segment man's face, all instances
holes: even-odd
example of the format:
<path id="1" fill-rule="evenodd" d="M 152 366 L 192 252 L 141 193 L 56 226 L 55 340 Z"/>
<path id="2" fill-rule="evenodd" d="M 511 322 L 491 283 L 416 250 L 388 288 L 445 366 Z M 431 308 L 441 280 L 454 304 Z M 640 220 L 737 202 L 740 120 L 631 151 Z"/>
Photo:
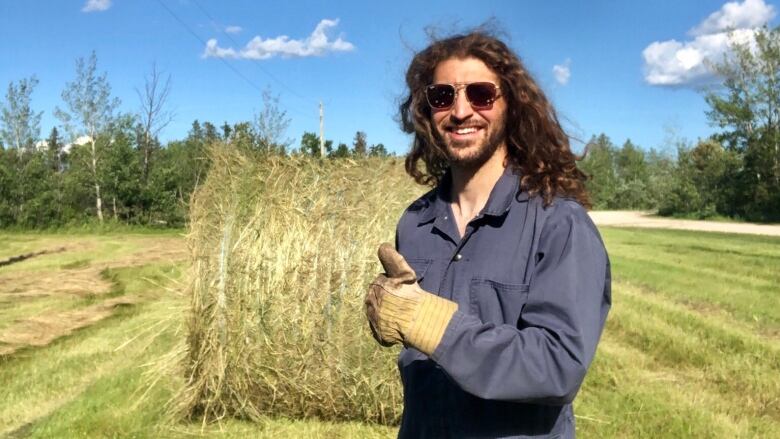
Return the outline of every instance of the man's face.
<path id="1" fill-rule="evenodd" d="M 439 109 L 431 108 L 433 123 L 442 140 L 450 165 L 462 168 L 479 168 L 494 155 L 497 149 L 505 147 L 504 125 L 506 109 L 506 102 L 504 98 L 499 98 L 490 107 L 477 109 L 473 108 L 466 97 L 465 88 L 459 86 L 454 104 L 449 109 Z M 468 56 L 468 58 L 451 58 L 440 62 L 434 70 L 433 83 L 465 84 L 476 82 L 489 82 L 500 86 L 500 81 L 496 74 L 479 59 Z"/>

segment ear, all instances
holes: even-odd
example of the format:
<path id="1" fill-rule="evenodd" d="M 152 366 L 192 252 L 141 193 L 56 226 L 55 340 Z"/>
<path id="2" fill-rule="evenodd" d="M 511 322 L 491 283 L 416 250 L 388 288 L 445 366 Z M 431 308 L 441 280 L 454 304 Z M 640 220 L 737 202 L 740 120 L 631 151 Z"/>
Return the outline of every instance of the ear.
<path id="1" fill-rule="evenodd" d="M 402 255 L 398 253 L 392 245 L 388 243 L 382 243 L 378 250 L 378 257 L 388 277 L 405 281 L 413 282 L 416 281 L 416 275 L 414 271 L 405 260 Z"/>

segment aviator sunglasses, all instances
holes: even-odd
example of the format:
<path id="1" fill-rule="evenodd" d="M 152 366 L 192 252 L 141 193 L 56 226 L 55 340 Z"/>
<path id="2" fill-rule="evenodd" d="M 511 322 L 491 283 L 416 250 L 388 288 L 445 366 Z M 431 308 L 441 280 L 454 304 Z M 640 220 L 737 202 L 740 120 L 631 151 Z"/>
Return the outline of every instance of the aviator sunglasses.
<path id="1" fill-rule="evenodd" d="M 474 109 L 479 110 L 489 109 L 499 96 L 499 86 L 489 82 L 473 82 L 471 83 L 456 83 L 452 84 L 442 83 L 428 85 L 425 89 L 426 98 L 430 106 L 435 109 L 442 110 L 450 108 L 455 102 L 457 98 L 458 92 L 461 88 L 465 88 L 465 94 L 468 101 Z"/>

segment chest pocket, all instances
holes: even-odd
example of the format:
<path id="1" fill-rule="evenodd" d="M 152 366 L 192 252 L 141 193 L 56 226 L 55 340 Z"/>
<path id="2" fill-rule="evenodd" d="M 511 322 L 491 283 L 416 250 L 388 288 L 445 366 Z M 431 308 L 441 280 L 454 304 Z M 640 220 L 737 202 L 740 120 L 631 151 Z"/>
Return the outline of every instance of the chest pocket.
<path id="1" fill-rule="evenodd" d="M 529 284 L 507 284 L 485 279 L 472 279 L 469 290 L 470 312 L 477 315 L 483 323 L 506 324 L 517 326 L 523 308 L 528 298 Z"/>

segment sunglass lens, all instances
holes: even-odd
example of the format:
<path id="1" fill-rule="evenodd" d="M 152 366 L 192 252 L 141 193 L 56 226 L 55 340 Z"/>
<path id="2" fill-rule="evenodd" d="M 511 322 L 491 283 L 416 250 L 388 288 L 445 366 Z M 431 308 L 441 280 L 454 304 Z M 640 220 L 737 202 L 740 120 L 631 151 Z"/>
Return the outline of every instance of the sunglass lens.
<path id="1" fill-rule="evenodd" d="M 446 84 L 434 84 L 426 87 L 426 95 L 429 105 L 434 108 L 440 109 L 449 107 L 453 104 L 455 96 L 455 89 L 452 85 Z"/>
<path id="2" fill-rule="evenodd" d="M 487 82 L 470 83 L 466 88 L 466 94 L 469 101 L 474 107 L 489 107 L 495 101 L 497 93 L 495 85 Z"/>

